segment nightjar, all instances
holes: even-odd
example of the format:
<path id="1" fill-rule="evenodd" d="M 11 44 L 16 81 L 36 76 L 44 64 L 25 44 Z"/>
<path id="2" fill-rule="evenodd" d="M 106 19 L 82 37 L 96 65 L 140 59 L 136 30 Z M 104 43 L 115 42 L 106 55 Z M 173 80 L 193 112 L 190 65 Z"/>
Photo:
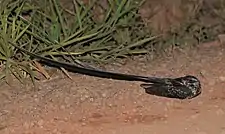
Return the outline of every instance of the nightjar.
<path id="1" fill-rule="evenodd" d="M 187 75 L 187 76 L 176 78 L 175 79 L 169 78 L 162 78 L 162 80 L 153 82 L 154 83 L 149 83 L 141 84 L 141 88 L 142 87 L 145 89 L 146 93 L 159 96 L 167 97 L 171 98 L 186 99 L 190 99 L 195 97 L 201 94 L 201 85 L 199 80 L 194 76 Z"/>

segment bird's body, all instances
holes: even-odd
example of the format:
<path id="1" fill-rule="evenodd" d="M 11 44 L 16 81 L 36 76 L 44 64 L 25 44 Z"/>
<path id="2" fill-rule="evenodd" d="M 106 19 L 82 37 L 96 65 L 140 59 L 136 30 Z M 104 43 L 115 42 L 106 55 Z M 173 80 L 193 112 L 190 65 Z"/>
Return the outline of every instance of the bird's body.
<path id="1" fill-rule="evenodd" d="M 163 96 L 171 98 L 189 99 L 198 96 L 201 92 L 201 86 L 200 82 L 196 77 L 187 75 L 187 76 L 177 78 L 173 79 L 169 78 L 164 78 L 162 81 L 162 82 L 149 83 L 141 84 L 141 88 L 142 86 L 146 91 L 147 93 L 156 95 L 161 96 Z"/>
<path id="2" fill-rule="evenodd" d="M 57 61 L 44 57 L 38 55 L 30 52 L 24 49 L 19 47 L 15 44 L 11 42 L 9 43 L 21 51 L 28 54 L 29 55 L 40 60 L 44 63 L 51 66 L 58 67 L 62 67 L 70 71 L 82 74 L 99 77 L 105 78 L 109 78 L 113 79 L 131 81 L 141 81 L 146 83 L 140 85 L 146 90 L 146 93 L 173 98 L 184 99 L 188 98 L 189 99 L 198 96 L 201 92 L 201 87 L 200 82 L 196 77 L 192 76 L 187 76 L 171 79 L 173 78 L 167 78 L 149 77 L 134 75 L 118 73 L 111 72 L 98 70 L 94 69 L 80 67 L 73 64 L 62 62 Z"/>

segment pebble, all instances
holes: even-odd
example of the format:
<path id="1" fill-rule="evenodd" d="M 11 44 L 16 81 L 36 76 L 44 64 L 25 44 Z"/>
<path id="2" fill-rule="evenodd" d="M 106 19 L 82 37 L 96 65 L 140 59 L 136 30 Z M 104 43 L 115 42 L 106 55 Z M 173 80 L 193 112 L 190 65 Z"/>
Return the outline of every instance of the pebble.
<path id="1" fill-rule="evenodd" d="M 40 128 L 43 128 L 44 123 L 44 119 L 43 121 L 42 119 L 38 121 L 37 124 Z"/>
<path id="2" fill-rule="evenodd" d="M 221 76 L 219 77 L 220 81 L 225 82 L 225 76 Z"/>
<path id="3" fill-rule="evenodd" d="M 105 98 L 106 98 L 107 94 L 106 93 L 102 93 L 102 97 Z"/>
<path id="4" fill-rule="evenodd" d="M 87 124 L 84 122 L 81 123 L 82 126 L 86 126 Z"/>
<path id="5" fill-rule="evenodd" d="M 111 108 L 113 105 L 114 104 L 110 103 L 107 105 Z"/>
<path id="6" fill-rule="evenodd" d="M 64 104 L 63 106 L 62 104 L 60 107 L 61 110 L 64 110 L 65 108 Z"/>
<path id="7" fill-rule="evenodd" d="M 34 99 L 35 102 L 39 102 L 39 99 L 37 98 Z"/>
<path id="8" fill-rule="evenodd" d="M 90 97 L 89 95 L 84 95 L 84 96 L 86 99 Z"/>
<path id="9" fill-rule="evenodd" d="M 89 99 L 90 102 L 93 102 L 94 100 L 93 96 L 92 98 L 91 96 Z"/>
<path id="10" fill-rule="evenodd" d="M 192 119 L 196 119 L 199 115 L 200 114 L 194 114 L 193 116 L 192 114 L 190 118 Z"/>
<path id="11" fill-rule="evenodd" d="M 84 97 L 81 97 L 80 100 L 83 101 L 87 98 Z"/>

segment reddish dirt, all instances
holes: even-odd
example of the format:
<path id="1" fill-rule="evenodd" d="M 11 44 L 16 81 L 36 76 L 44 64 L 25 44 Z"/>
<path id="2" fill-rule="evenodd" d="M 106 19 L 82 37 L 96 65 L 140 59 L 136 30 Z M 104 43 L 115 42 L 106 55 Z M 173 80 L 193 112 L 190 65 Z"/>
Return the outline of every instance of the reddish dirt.
<path id="1" fill-rule="evenodd" d="M 31 86 L 23 86 L 15 81 L 9 85 L 2 83 L 0 94 L 0 134 L 7 134 L 80 134 L 160 134 L 176 133 L 189 134 L 225 134 L 225 92 L 224 88 L 225 80 L 225 73 L 224 69 L 225 63 L 225 51 L 222 46 L 207 45 L 200 50 L 192 49 L 192 51 L 181 50 L 166 58 L 158 58 L 151 62 L 143 58 L 136 58 L 139 60 L 128 60 L 125 65 L 114 64 L 106 69 L 119 72 L 151 76 L 159 76 L 176 77 L 188 74 L 196 75 L 201 80 L 203 93 L 199 96 L 190 100 L 179 100 L 153 96 L 145 93 L 143 89 L 139 86 L 140 82 L 130 82 L 104 79 L 76 74 L 71 74 L 73 80 L 70 80 L 60 73 L 52 76 L 52 80 L 45 81 L 41 81 L 37 83 L 38 90 L 34 90 Z"/>

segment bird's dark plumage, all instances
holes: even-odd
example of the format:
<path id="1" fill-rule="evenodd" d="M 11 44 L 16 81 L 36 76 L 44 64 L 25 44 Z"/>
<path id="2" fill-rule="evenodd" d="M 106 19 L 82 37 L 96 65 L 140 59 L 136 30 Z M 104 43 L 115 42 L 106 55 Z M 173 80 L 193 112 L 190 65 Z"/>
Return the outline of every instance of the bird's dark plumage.
<path id="1" fill-rule="evenodd" d="M 188 76 L 181 77 L 173 79 L 169 78 L 162 78 L 161 81 L 150 83 L 141 84 L 141 87 L 143 87 L 147 93 L 154 95 L 167 97 L 172 98 L 186 99 L 190 99 L 195 97 L 201 94 L 201 86 L 200 82 L 196 77 L 188 75 Z"/>

